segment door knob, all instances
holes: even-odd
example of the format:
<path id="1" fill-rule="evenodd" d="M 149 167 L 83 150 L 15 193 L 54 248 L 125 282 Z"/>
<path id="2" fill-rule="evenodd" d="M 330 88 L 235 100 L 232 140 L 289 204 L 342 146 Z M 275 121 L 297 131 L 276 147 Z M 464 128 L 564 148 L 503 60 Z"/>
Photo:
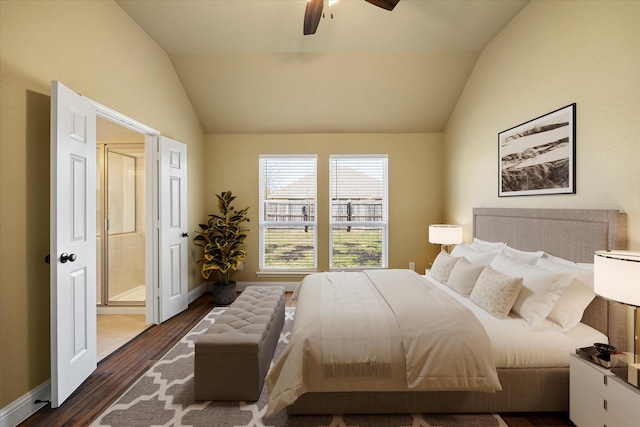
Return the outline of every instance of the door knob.
<path id="1" fill-rule="evenodd" d="M 183 232 L 182 235 L 182 237 L 189 237 L 189 233 L 187 232 Z"/>
<path id="2" fill-rule="evenodd" d="M 73 262 L 76 260 L 76 256 L 75 254 L 71 254 L 63 253 L 60 257 L 60 262 L 62 263 L 66 263 L 67 261 L 72 262 Z"/>

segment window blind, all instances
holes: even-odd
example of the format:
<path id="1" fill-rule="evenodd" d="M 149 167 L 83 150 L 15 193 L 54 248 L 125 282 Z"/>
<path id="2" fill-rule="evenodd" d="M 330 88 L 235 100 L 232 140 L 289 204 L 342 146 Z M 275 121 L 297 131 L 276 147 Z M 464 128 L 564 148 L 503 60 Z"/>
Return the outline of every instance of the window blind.
<path id="1" fill-rule="evenodd" d="M 388 221 L 387 190 L 388 160 L 386 155 L 352 156 L 339 156 L 335 155 L 330 157 L 330 265 L 332 269 L 387 268 L 387 227 Z"/>
<path id="2" fill-rule="evenodd" d="M 317 245 L 316 226 L 317 156 L 273 156 L 261 155 L 260 163 L 260 269 L 315 269 L 317 265 L 316 249 Z"/>

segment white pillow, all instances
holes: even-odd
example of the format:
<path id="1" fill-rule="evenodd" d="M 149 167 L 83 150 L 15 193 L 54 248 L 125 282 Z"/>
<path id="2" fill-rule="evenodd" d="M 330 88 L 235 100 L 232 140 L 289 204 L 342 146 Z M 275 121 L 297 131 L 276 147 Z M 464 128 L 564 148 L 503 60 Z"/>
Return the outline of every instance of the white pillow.
<path id="1" fill-rule="evenodd" d="M 559 270 L 574 269 L 584 271 L 594 271 L 594 263 L 578 263 L 551 255 L 545 252 L 545 255 L 537 261 L 536 265 L 540 266 L 546 269 L 555 270 Z"/>
<path id="2" fill-rule="evenodd" d="M 460 259 L 459 257 L 455 257 L 451 255 L 444 251 L 441 251 L 436 258 L 433 263 L 430 273 L 431 277 L 441 283 L 446 285 L 450 275 L 455 265 Z"/>
<path id="3" fill-rule="evenodd" d="M 504 242 L 489 242 L 485 240 L 481 240 L 476 237 L 474 237 L 471 243 L 471 247 L 477 250 L 487 252 L 485 251 L 490 251 L 498 249 L 503 249 L 508 245 Z"/>
<path id="4" fill-rule="evenodd" d="M 575 262 L 558 257 L 552 255 L 547 253 L 537 261 L 538 266 L 539 265 L 545 264 L 551 267 L 551 269 L 562 269 L 562 266 L 567 267 L 572 267 L 576 268 L 578 266 Z"/>
<path id="5" fill-rule="evenodd" d="M 574 276 L 567 272 L 546 270 L 537 266 L 524 264 L 504 253 L 497 256 L 491 264 L 494 269 L 510 276 L 523 277 L 522 288 L 511 310 L 526 320 L 528 328 L 532 328 L 542 323 L 551 312 L 562 293 L 566 290 Z"/>
<path id="6" fill-rule="evenodd" d="M 479 251 L 466 244 L 461 244 L 456 246 L 452 252 L 451 255 L 458 257 L 464 257 L 474 265 L 480 265 L 485 266 L 490 264 L 493 260 L 503 249 L 497 249 L 489 251 Z"/>
<path id="7" fill-rule="evenodd" d="M 469 297 L 480 274 L 485 267 L 481 265 L 473 265 L 465 258 L 461 258 L 455 265 L 449 277 L 447 285 L 458 293 L 468 298 Z"/>
<path id="8" fill-rule="evenodd" d="M 475 285 L 470 295 L 470 300 L 477 305 L 494 316 L 499 319 L 505 319 L 508 315 L 522 287 L 522 277 L 511 277 L 493 269 L 491 266 L 486 266 L 481 272 Z"/>
<path id="9" fill-rule="evenodd" d="M 475 249 L 481 251 L 489 251 L 498 249 L 502 249 L 506 247 L 506 242 L 492 242 L 481 240 L 477 238 L 474 238 L 472 243 L 470 246 Z"/>
<path id="10" fill-rule="evenodd" d="M 561 332 L 567 332 L 578 324 L 581 320 L 585 310 L 597 295 L 593 292 L 594 282 L 592 264 L 577 264 L 567 260 L 563 260 L 556 257 L 547 256 L 538 261 L 538 265 L 543 268 L 554 271 L 565 271 L 574 276 L 566 290 L 562 293 L 547 318 L 556 325 Z"/>
<path id="11" fill-rule="evenodd" d="M 526 264 L 535 265 L 540 258 L 544 255 L 543 251 L 530 252 L 518 250 L 512 247 L 506 246 L 503 251 L 510 256 L 516 259 L 520 262 Z"/>

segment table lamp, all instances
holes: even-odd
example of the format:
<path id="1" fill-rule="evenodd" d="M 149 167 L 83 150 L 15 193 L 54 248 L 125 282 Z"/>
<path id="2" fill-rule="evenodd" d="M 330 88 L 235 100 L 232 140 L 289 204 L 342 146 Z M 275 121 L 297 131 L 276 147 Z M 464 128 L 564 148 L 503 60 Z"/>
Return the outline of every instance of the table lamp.
<path id="1" fill-rule="evenodd" d="M 441 251 L 446 251 L 449 245 L 462 243 L 462 225 L 437 224 L 429 225 L 429 243 L 441 245 Z"/>
<path id="2" fill-rule="evenodd" d="M 638 363 L 638 315 L 638 307 L 640 307 L 640 252 L 624 251 L 596 251 L 594 257 L 594 289 L 595 293 L 607 299 L 628 305 L 634 307 L 634 333 L 633 337 L 634 355 L 634 363 Z"/>

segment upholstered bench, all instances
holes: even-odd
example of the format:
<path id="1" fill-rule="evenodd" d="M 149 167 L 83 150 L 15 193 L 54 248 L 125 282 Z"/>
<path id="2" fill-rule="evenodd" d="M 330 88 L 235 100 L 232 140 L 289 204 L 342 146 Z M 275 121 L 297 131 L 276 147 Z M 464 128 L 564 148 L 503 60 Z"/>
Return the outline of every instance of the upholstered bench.
<path id="1" fill-rule="evenodd" d="M 242 293 L 203 335 L 198 338 L 195 343 L 194 396 L 196 400 L 258 401 L 283 325 L 285 302 L 284 287 L 249 286 Z"/>

